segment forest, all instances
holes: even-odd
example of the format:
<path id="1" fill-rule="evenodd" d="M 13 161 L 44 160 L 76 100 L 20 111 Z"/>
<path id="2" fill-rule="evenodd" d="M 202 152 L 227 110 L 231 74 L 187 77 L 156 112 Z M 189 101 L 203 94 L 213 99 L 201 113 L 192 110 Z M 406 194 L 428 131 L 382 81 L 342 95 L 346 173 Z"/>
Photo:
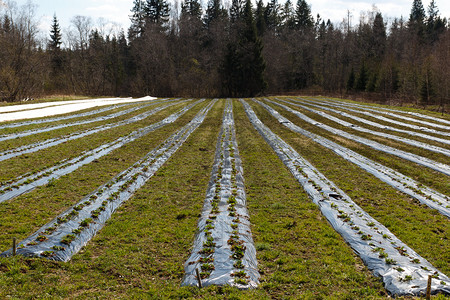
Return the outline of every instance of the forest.
<path id="1" fill-rule="evenodd" d="M 266 3 L 260 0 L 255 4 L 248 0 L 234 0 L 224 3 L 220 0 L 209 0 L 204 8 L 199 0 L 186 0 L 180 3 L 171 4 L 165 0 L 135 0 L 130 10 L 131 28 L 108 32 L 97 28 L 89 17 L 77 16 L 73 18 L 69 36 L 64 37 L 58 18 L 54 16 L 51 28 L 43 35 L 39 32 L 33 4 L 19 8 L 14 1 L 0 1 L 0 45 L 0 101 L 13 102 L 45 95 L 64 94 L 95 96 L 118 96 L 245 97 L 279 94 L 303 93 L 365 98 L 384 103 L 414 103 L 421 106 L 434 105 L 442 108 L 450 103 L 450 31 L 447 19 L 442 17 L 434 0 L 425 9 L 421 0 L 413 0 L 409 18 L 401 17 L 386 21 L 378 8 L 362 13 L 355 25 L 347 18 L 337 25 L 319 15 L 312 16 L 310 4 L 303 0 L 294 3 L 289 0 L 283 3 L 273 0 Z"/>

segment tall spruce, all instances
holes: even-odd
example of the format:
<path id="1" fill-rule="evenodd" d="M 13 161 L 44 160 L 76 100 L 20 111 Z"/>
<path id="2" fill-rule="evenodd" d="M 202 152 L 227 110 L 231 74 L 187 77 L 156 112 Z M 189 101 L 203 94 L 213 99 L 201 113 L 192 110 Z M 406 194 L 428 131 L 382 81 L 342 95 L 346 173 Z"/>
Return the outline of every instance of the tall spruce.
<path id="1" fill-rule="evenodd" d="M 170 12 L 170 8 L 168 2 L 165 0 L 147 0 L 144 7 L 145 21 L 151 23 L 155 24 L 164 25 L 169 21 Z"/>
<path id="2" fill-rule="evenodd" d="M 51 57 L 52 72 L 54 76 L 61 71 L 63 63 L 62 53 L 61 51 L 62 37 L 59 22 L 55 14 L 53 17 L 53 21 L 51 26 L 50 35 L 50 39 L 48 43 L 49 52 Z"/>
<path id="3" fill-rule="evenodd" d="M 422 38 L 424 34 L 425 18 L 425 11 L 422 2 L 422 0 L 414 0 L 412 6 L 408 24 L 408 27 L 421 38 Z"/>
<path id="4" fill-rule="evenodd" d="M 307 4 L 306 0 L 298 0 L 297 3 L 295 11 L 295 26 L 297 30 L 304 31 L 304 32 L 312 29 L 314 25 L 314 20 L 311 14 L 311 9 L 309 5 Z"/>
<path id="5" fill-rule="evenodd" d="M 201 4 L 199 1 L 200 0 L 186 0 L 182 5 L 182 12 L 181 10 L 182 15 L 187 16 L 189 16 L 191 18 L 200 19 L 202 15 L 202 11 Z"/>
<path id="6" fill-rule="evenodd" d="M 130 17 L 131 25 L 128 32 L 129 39 L 132 40 L 140 36 L 143 32 L 145 26 L 144 1 L 145 0 L 134 0 L 133 4 L 133 8 L 131 10 L 132 15 Z"/>
<path id="7" fill-rule="evenodd" d="M 249 97 L 263 93 L 267 87 L 267 83 L 264 79 L 265 63 L 262 54 L 262 40 L 258 37 L 252 10 L 251 0 L 246 0 L 242 16 L 242 24 L 238 31 L 238 42 L 236 46 L 232 41 L 228 44 L 221 70 L 220 69 L 223 82 L 228 85 L 225 88 L 229 96 L 240 96 Z"/>
<path id="8" fill-rule="evenodd" d="M 220 0 L 209 0 L 208 3 L 206 11 L 204 17 L 204 22 L 205 26 L 209 28 L 211 24 L 218 20 L 224 19 L 228 16 L 228 12 L 223 8 Z"/>

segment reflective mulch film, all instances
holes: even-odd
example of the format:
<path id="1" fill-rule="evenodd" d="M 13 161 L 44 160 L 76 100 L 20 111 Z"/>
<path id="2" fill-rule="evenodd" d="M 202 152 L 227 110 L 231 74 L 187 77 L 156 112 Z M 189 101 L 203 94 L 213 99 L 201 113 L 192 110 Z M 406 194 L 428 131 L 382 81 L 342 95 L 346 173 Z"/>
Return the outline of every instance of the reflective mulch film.
<path id="1" fill-rule="evenodd" d="M 259 101 L 256 101 L 260 104 L 283 125 L 293 131 L 301 134 L 309 138 L 334 152 L 338 155 L 351 162 L 397 189 L 413 197 L 429 207 L 437 210 L 442 214 L 450 218 L 450 199 L 449 197 L 419 183 L 403 174 L 400 173 L 381 164 L 371 160 L 347 148 L 318 135 L 307 131 L 294 124 L 289 120 L 281 115 L 275 110 L 269 106 Z M 293 110 L 288 107 L 281 104 L 279 105 L 288 111 L 293 112 Z"/>
<path id="2" fill-rule="evenodd" d="M 160 145 L 154 149 L 128 169 L 122 172 L 107 183 L 85 197 L 77 204 L 60 215 L 20 243 L 16 254 L 26 256 L 38 256 L 60 261 L 67 261 L 92 239 L 95 234 L 103 227 L 114 211 L 120 207 L 123 202 L 127 200 L 154 175 L 157 171 L 200 125 L 209 111 L 216 101 L 212 101 L 201 110 L 189 123 L 177 131 Z M 1 256 L 12 256 L 12 249 L 2 253 Z"/>
<path id="3" fill-rule="evenodd" d="M 384 226 L 373 218 L 355 203 L 341 190 L 301 156 L 289 145 L 276 135 L 260 121 L 246 101 L 241 100 L 252 124 L 271 147 L 299 182 L 312 200 L 319 208 L 330 224 L 344 239 L 361 258 L 371 271 L 377 276 L 381 277 L 388 292 L 394 295 L 425 295 L 429 275 L 433 277 L 431 287 L 433 293 L 442 292 L 450 295 L 450 279 L 444 274 L 440 272 L 428 262 L 396 237 Z"/>
<path id="4" fill-rule="evenodd" d="M 182 284 L 198 286 L 197 269 L 203 286 L 214 285 L 229 285 L 244 289 L 257 287 L 259 283 L 259 273 L 257 267 L 256 252 L 251 234 L 249 217 L 246 207 L 246 197 L 242 166 L 235 135 L 235 128 L 231 100 L 227 100 L 223 118 L 223 124 L 218 140 L 215 159 L 202 213 L 198 225 L 199 229 L 196 235 L 191 255 L 185 265 L 185 274 Z"/>
<path id="5" fill-rule="evenodd" d="M 125 136 L 108 143 L 100 146 L 92 150 L 86 151 L 77 157 L 60 161 L 58 164 L 51 167 L 32 174 L 25 174 L 17 178 L 10 180 L 6 183 L 0 185 L 0 203 L 11 199 L 20 195 L 31 191 L 37 187 L 47 184 L 50 180 L 55 179 L 72 172 L 84 165 L 85 165 L 109 153 L 114 150 L 119 148 L 144 136 L 149 133 L 177 120 L 181 116 L 194 106 L 204 100 L 202 99 L 183 108 L 179 111 L 158 122 L 139 129 Z"/>

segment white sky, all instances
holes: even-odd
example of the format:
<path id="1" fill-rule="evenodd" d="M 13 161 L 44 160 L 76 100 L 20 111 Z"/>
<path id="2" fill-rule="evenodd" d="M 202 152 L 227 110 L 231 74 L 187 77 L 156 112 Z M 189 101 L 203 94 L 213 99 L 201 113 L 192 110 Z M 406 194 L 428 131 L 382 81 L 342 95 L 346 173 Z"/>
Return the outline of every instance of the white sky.
<path id="1" fill-rule="evenodd" d="M 43 33 L 47 33 L 50 29 L 51 20 L 55 12 L 63 29 L 68 28 L 72 17 L 76 15 L 91 16 L 95 24 L 99 18 L 113 22 L 122 27 L 126 33 L 130 24 L 129 17 L 131 9 L 133 5 L 133 0 L 32 0 L 33 3 L 37 5 L 37 16 L 40 21 L 40 27 Z M 374 4 L 382 13 L 385 20 L 403 16 L 406 20 L 409 16 L 413 0 L 364 0 L 360 1 L 352 0 L 306 0 L 311 7 L 314 18 L 319 13 L 323 20 L 329 19 L 335 24 L 341 22 L 347 15 L 347 9 L 351 14 L 351 21 L 354 26 L 359 22 L 360 13 L 372 10 Z M 450 18 L 450 0 L 435 0 L 440 12 L 441 17 Z M 14 0 L 19 5 L 23 5 L 30 0 Z M 422 0 L 426 11 L 429 4 L 430 0 Z M 207 0 L 202 0 L 203 4 L 206 5 Z M 282 4 L 286 0 L 277 0 Z M 297 0 L 290 0 L 295 4 Z"/>

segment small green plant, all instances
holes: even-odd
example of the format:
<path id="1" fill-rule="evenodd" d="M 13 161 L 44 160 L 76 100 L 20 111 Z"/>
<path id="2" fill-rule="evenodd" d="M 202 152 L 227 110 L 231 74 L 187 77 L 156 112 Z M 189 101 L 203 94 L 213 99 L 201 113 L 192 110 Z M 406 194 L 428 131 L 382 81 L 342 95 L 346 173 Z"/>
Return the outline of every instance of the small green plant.
<path id="1" fill-rule="evenodd" d="M 51 257 L 55 255 L 56 254 L 52 251 L 45 251 L 41 253 L 41 256 L 46 257 Z"/>
<path id="2" fill-rule="evenodd" d="M 75 241 L 76 236 L 73 234 L 69 234 L 67 235 L 62 238 L 61 243 L 68 245 L 70 245 L 70 244 L 74 239 Z"/>
<path id="3" fill-rule="evenodd" d="M 395 267 L 394 269 L 399 272 L 404 272 L 404 269 L 400 267 Z"/>
<path id="4" fill-rule="evenodd" d="M 379 258 L 387 258 L 388 256 L 388 254 L 386 252 L 382 251 L 380 251 L 379 254 Z"/>
<path id="5" fill-rule="evenodd" d="M 93 220 L 92 218 L 86 218 L 86 219 L 80 222 L 80 226 L 84 227 L 88 227 L 91 222 L 92 224 Z"/>
<path id="6" fill-rule="evenodd" d="M 412 275 L 407 275 L 403 278 L 398 279 L 402 282 L 408 282 L 412 280 L 413 279 Z"/>
<path id="7" fill-rule="evenodd" d="M 48 239 L 47 237 L 43 235 L 39 235 L 36 239 L 37 241 L 42 242 Z"/>
<path id="8" fill-rule="evenodd" d="M 393 265 L 395 265 L 397 262 L 393 259 L 390 258 L 386 258 L 385 260 L 386 264 Z"/>
<path id="9" fill-rule="evenodd" d="M 213 270 L 215 270 L 215 268 L 213 264 L 211 263 L 205 263 L 201 265 L 201 266 L 202 271 L 209 271 L 209 272 Z"/>
<path id="10" fill-rule="evenodd" d="M 55 244 L 52 248 L 53 250 L 58 251 L 63 251 L 66 249 L 64 247 L 56 245 Z"/>
<path id="11" fill-rule="evenodd" d="M 237 260 L 239 261 L 236 261 L 233 265 L 234 268 L 239 269 L 244 269 L 245 267 L 241 260 Z"/>
<path id="12" fill-rule="evenodd" d="M 411 260 L 412 263 L 419 264 L 420 262 L 420 260 L 416 258 L 415 258 Z"/>

